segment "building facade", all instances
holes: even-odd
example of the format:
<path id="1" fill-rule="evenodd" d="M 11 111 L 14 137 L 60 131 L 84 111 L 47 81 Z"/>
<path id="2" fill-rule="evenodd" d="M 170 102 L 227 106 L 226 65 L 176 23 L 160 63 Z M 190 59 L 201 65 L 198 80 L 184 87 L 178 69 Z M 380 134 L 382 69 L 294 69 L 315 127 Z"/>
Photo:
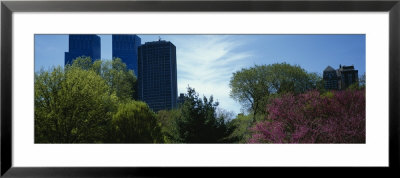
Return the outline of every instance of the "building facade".
<path id="1" fill-rule="evenodd" d="M 65 65 L 70 64 L 72 64 L 74 59 L 78 57 L 84 56 L 89 57 L 94 61 L 100 59 L 101 59 L 101 48 L 100 37 L 97 35 L 79 35 L 75 34 L 77 35 L 69 35 L 69 52 L 65 52 L 65 59 L 64 63 Z"/>
<path id="2" fill-rule="evenodd" d="M 325 89 L 332 90 L 343 90 L 347 88 L 351 85 L 357 82 L 358 82 L 358 70 L 355 70 L 354 66 L 344 66 L 340 65 L 338 70 L 336 70 L 329 66 L 323 71 L 323 75 L 324 85 Z"/>
<path id="3" fill-rule="evenodd" d="M 324 85 L 325 89 L 330 90 L 338 90 L 338 82 L 337 71 L 330 66 L 329 66 L 323 71 L 323 75 Z"/>
<path id="4" fill-rule="evenodd" d="M 146 102 L 153 111 L 156 112 L 160 110 L 176 108 L 178 95 L 177 92 L 177 75 L 176 52 L 176 47 L 170 42 L 162 40 L 152 42 L 148 42 L 138 47 L 138 96 L 139 100 Z"/>
<path id="5" fill-rule="evenodd" d="M 119 35 L 112 35 L 112 54 L 113 58 L 119 58 L 126 64 L 128 69 L 134 71 L 136 77 L 137 75 L 138 77 L 138 48 L 141 44 L 141 38 L 136 35 L 123 35 L 117 34 Z"/>
<path id="6" fill-rule="evenodd" d="M 354 66 L 341 66 L 338 70 L 338 77 L 340 78 L 339 87 L 341 89 L 345 89 L 349 87 L 351 85 L 356 82 L 358 82 L 358 70 L 356 70 L 355 71 Z"/>

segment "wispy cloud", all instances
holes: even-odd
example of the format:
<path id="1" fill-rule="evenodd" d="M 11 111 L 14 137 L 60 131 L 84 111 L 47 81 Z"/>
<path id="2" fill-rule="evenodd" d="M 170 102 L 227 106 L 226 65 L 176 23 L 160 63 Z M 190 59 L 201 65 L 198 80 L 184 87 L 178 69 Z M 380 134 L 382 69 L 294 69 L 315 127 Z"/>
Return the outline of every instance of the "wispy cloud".
<path id="1" fill-rule="evenodd" d="M 170 39 L 177 47 L 178 88 L 179 92 L 186 93 L 188 85 L 196 90 L 201 96 L 204 95 L 208 97 L 212 94 L 215 101 L 219 101 L 222 108 L 236 113 L 240 113 L 240 104 L 236 102 L 229 97 L 230 88 L 229 83 L 232 73 L 244 67 L 248 58 L 252 56 L 251 52 L 240 52 L 236 49 L 245 44 L 245 41 L 239 40 L 234 36 L 226 35 L 191 35 L 184 38 L 180 37 Z"/>

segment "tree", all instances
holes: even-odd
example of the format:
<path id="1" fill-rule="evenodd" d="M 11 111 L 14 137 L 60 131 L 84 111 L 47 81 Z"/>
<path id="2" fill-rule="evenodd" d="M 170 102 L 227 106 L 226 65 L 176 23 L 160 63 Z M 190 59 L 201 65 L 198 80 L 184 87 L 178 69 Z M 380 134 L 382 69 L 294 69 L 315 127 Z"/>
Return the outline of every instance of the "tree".
<path id="1" fill-rule="evenodd" d="M 251 133 L 249 130 L 253 123 L 252 120 L 252 116 L 250 115 L 245 115 L 242 113 L 240 114 L 238 114 L 237 117 L 229 122 L 229 127 L 234 129 L 230 136 L 229 136 L 234 142 L 243 143 L 247 143 L 249 138 L 251 137 Z"/>
<path id="2" fill-rule="evenodd" d="M 174 109 L 170 110 L 161 110 L 157 112 L 157 120 L 160 125 L 161 129 L 162 136 L 165 143 L 178 143 L 180 142 L 178 130 L 177 125 L 177 121 L 180 117 L 181 113 L 180 109 Z"/>
<path id="3" fill-rule="evenodd" d="M 299 66 L 294 66 L 284 63 L 277 64 L 265 65 L 256 65 L 247 69 L 245 68 L 234 73 L 230 81 L 230 96 L 234 99 L 242 104 L 242 106 L 253 112 L 253 122 L 256 122 L 255 117 L 260 113 L 265 114 L 265 107 L 271 95 L 275 94 L 294 93 L 301 93 L 317 87 L 317 82 L 321 80 L 316 74 L 307 72 Z"/>
<path id="4" fill-rule="evenodd" d="M 267 79 L 272 86 L 270 87 L 271 93 L 275 93 L 275 92 L 279 94 L 292 93 L 296 94 L 303 93 L 311 89 L 315 89 L 317 85 L 317 82 L 322 79 L 315 73 L 309 73 L 298 65 L 292 65 L 285 63 L 275 64 L 269 65 L 266 67 L 270 70 L 268 74 Z"/>
<path id="5" fill-rule="evenodd" d="M 117 112 L 113 116 L 112 120 L 113 132 L 115 136 L 113 140 L 117 143 L 158 143 L 162 142 L 161 130 L 157 122 L 155 113 L 150 109 L 146 103 L 138 101 L 130 101 L 125 103 L 119 104 Z"/>
<path id="6" fill-rule="evenodd" d="M 317 90 L 321 93 L 327 92 L 326 91 L 325 86 L 325 82 L 321 76 L 320 74 L 314 73 L 309 73 L 310 80 L 312 84 L 310 85 L 312 85 L 312 89 L 316 89 Z M 315 84 L 315 88 L 314 86 Z"/>
<path id="7" fill-rule="evenodd" d="M 263 110 L 258 107 L 263 105 L 266 101 L 267 97 L 270 93 L 269 89 L 271 84 L 268 81 L 266 76 L 270 75 L 267 66 L 257 66 L 247 69 L 243 68 L 242 70 L 234 73 L 230 81 L 230 89 L 231 87 L 230 96 L 239 102 L 246 108 L 251 111 L 256 115 L 259 110 Z"/>
<path id="8" fill-rule="evenodd" d="M 184 103 L 182 107 L 180 108 L 181 114 L 177 122 L 177 128 L 179 136 L 179 142 L 188 143 L 222 143 L 227 142 L 226 138 L 230 135 L 230 131 L 227 127 L 227 123 L 223 117 L 217 117 L 216 111 L 218 104 L 213 102 L 213 98 L 212 96 L 208 99 L 204 96 L 202 100 L 198 95 L 193 88 L 188 87 L 188 92 Z"/>
<path id="9" fill-rule="evenodd" d="M 154 113 L 149 108 L 145 103 L 131 100 L 134 92 L 133 87 L 136 80 L 132 70 L 127 70 L 126 66 L 119 58 L 112 61 L 102 61 L 98 60 L 92 63 L 90 57 L 79 57 L 70 65 L 66 65 L 64 69 L 60 67 L 54 68 L 49 72 L 43 70 L 35 74 L 35 143 L 96 143 L 100 142 L 119 143 L 145 143 L 162 142 L 161 132 Z"/>
<path id="10" fill-rule="evenodd" d="M 279 98 L 275 98 L 268 106 L 269 114 L 267 120 L 258 123 L 252 128 L 253 134 L 249 142 L 252 143 L 365 143 L 366 124 L 365 119 L 366 114 L 365 103 L 365 90 L 347 90 L 345 91 L 333 91 L 322 94 L 316 91 L 310 91 L 300 95 L 286 94 Z"/>
<path id="11" fill-rule="evenodd" d="M 240 141 L 240 137 L 233 134 L 240 126 L 241 125 L 236 125 L 232 122 L 234 118 L 234 113 L 231 111 L 226 110 L 221 108 L 217 108 L 216 112 L 216 116 L 217 120 L 221 120 L 219 121 L 224 123 L 224 125 L 225 133 L 223 141 L 225 143 L 235 143 Z"/>
<path id="12" fill-rule="evenodd" d="M 101 75 L 107 82 L 110 87 L 112 92 L 115 92 L 118 97 L 123 100 L 128 99 L 135 99 L 136 85 L 137 78 L 134 74 L 133 70 L 128 70 L 126 64 L 122 62 L 120 58 L 115 58 L 111 61 L 105 61 L 102 66 L 102 70 Z"/>
<path id="13" fill-rule="evenodd" d="M 35 74 L 35 143 L 90 143 L 103 142 L 106 136 L 108 124 L 111 122 L 111 112 L 115 107 L 116 99 L 115 95 L 109 95 L 109 88 L 103 79 L 94 72 L 76 67 L 70 67 L 64 71 L 61 67 L 53 68 L 51 72 L 43 71 Z"/>
<path id="14" fill-rule="evenodd" d="M 115 58 L 112 60 L 102 61 L 104 60 L 97 60 L 93 62 L 90 57 L 86 57 L 82 56 L 75 59 L 72 65 L 67 65 L 66 67 L 67 69 L 71 67 L 76 67 L 80 68 L 84 70 L 92 70 L 98 75 L 102 77 L 110 88 L 110 94 L 115 93 L 118 98 L 122 100 L 126 100 L 135 99 L 136 89 L 136 83 L 137 79 L 134 74 L 133 70 L 129 70 L 126 65 L 120 58 Z"/>

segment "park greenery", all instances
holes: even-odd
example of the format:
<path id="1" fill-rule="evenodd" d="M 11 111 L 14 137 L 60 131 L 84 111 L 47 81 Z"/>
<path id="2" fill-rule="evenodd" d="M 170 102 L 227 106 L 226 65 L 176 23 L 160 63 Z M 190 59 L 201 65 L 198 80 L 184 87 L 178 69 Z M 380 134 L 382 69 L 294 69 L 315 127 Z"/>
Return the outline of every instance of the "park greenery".
<path id="1" fill-rule="evenodd" d="M 128 70 L 125 64 L 118 58 L 106 61 L 102 60 L 93 61 L 88 57 L 81 56 L 64 67 L 57 66 L 47 70 L 41 70 L 35 73 L 34 95 L 35 143 L 365 143 L 365 74 L 357 82 L 344 91 L 326 91 L 321 77 L 315 73 L 310 73 L 298 66 L 285 63 L 281 63 L 266 65 L 257 65 L 234 72 L 230 81 L 230 96 L 241 104 L 245 112 L 236 115 L 219 107 L 219 103 L 214 101 L 213 97 L 199 96 L 195 89 L 188 86 L 183 102 L 177 108 L 153 112 L 145 102 L 137 100 L 137 78 L 132 70 Z"/>

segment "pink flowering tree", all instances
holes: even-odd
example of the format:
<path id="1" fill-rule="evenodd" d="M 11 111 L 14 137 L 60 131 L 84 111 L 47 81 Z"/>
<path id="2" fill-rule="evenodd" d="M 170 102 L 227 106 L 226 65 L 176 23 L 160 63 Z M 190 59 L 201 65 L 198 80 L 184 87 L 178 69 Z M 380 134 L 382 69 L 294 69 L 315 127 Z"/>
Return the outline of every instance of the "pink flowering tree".
<path id="1" fill-rule="evenodd" d="M 350 90 L 346 91 L 336 91 L 328 92 L 322 95 L 316 91 L 310 91 L 300 95 L 287 94 L 272 100 L 267 106 L 268 115 L 265 121 L 259 122 L 251 128 L 252 136 L 249 140 L 249 143 L 365 143 L 365 116 L 366 112 L 365 107 L 365 90 Z"/>

